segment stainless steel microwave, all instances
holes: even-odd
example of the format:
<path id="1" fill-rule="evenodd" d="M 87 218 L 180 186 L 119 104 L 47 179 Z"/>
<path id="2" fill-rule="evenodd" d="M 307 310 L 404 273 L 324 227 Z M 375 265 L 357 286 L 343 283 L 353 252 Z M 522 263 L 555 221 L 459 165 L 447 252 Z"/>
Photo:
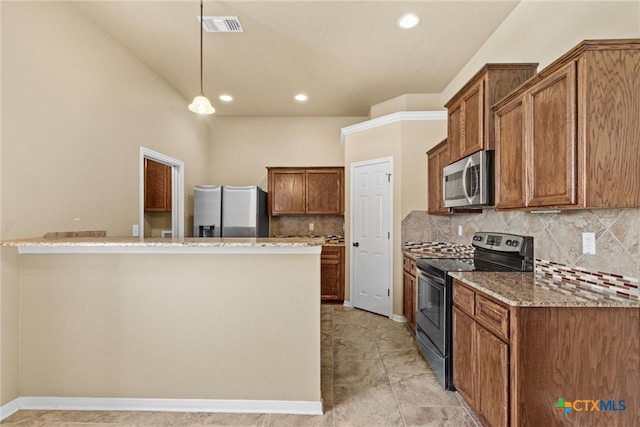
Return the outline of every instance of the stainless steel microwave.
<path id="1" fill-rule="evenodd" d="M 485 151 L 487 150 L 474 153 L 443 168 L 443 190 L 444 206 L 451 208 L 473 208 L 491 206 L 493 205 L 493 151 Z"/>

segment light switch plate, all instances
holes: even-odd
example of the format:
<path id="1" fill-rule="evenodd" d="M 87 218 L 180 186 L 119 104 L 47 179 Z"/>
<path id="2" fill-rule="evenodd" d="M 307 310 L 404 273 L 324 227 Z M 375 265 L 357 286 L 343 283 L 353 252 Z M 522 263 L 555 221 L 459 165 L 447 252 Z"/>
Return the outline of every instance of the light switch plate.
<path id="1" fill-rule="evenodd" d="M 139 237 L 139 228 L 138 224 L 133 224 L 132 231 L 132 236 L 135 237 Z"/>
<path id="2" fill-rule="evenodd" d="M 463 232 L 462 225 L 458 225 L 458 236 L 462 236 L 464 234 L 462 234 Z"/>
<path id="3" fill-rule="evenodd" d="M 596 244 L 595 233 L 591 232 L 584 232 L 586 233 L 582 233 L 583 253 L 584 254 L 596 254 Z"/>

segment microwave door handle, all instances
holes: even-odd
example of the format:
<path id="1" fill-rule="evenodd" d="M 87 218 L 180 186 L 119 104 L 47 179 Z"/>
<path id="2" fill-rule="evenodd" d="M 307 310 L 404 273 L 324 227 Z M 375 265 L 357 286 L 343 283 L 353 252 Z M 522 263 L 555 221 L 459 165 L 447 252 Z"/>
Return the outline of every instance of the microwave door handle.
<path id="1" fill-rule="evenodd" d="M 466 165 L 465 165 L 463 169 L 462 180 L 462 185 L 464 194 L 470 205 L 472 203 L 472 199 L 469 194 L 468 191 L 466 183 L 467 181 L 467 171 L 473 166 L 473 162 L 471 158 L 469 158 Z"/>

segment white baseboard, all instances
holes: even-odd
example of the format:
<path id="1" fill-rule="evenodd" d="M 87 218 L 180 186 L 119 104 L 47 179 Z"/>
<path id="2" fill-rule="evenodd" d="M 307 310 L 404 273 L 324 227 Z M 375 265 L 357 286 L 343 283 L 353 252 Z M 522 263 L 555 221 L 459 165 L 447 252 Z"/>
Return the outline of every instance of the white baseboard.
<path id="1" fill-rule="evenodd" d="M 19 402 L 20 398 L 17 398 L 13 400 L 0 407 L 0 421 L 1 421 L 13 414 L 21 409 Z"/>
<path id="2" fill-rule="evenodd" d="M 154 411 L 177 412 L 250 413 L 299 414 L 308 415 L 323 415 L 323 401 L 282 401 L 260 400 L 230 400 L 208 399 L 150 399 L 128 398 L 78 398 L 56 397 L 19 397 L 0 407 L 0 422 L 19 410 L 85 410 L 108 411 Z"/>
<path id="3" fill-rule="evenodd" d="M 400 315 L 392 314 L 389 318 L 394 321 L 402 323 L 406 323 L 407 321 L 406 317 Z M 343 305 L 346 307 L 353 307 L 353 306 L 351 302 L 352 301 L 344 300 Z"/>
<path id="4" fill-rule="evenodd" d="M 400 315 L 392 314 L 390 318 L 395 321 L 398 322 L 402 323 L 406 323 L 407 321 L 406 317 Z"/>

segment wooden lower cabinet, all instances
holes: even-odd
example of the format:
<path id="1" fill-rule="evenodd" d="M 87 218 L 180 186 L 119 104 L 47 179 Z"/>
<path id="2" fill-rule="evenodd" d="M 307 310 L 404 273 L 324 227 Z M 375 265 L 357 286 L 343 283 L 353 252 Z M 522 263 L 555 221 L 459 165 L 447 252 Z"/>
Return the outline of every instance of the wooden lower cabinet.
<path id="1" fill-rule="evenodd" d="M 470 406 L 476 410 L 476 414 L 484 425 L 493 426 L 501 426 L 508 425 L 509 381 L 509 346 L 459 309 L 454 307 L 454 384 L 460 394 Z"/>
<path id="2" fill-rule="evenodd" d="M 455 279 L 453 289 L 454 298 L 453 321 L 453 374 L 454 386 L 484 426 L 551 426 L 556 425 L 605 426 L 630 426 L 640 425 L 640 332 L 640 307 L 579 307 L 511 306 Z M 586 399 L 605 402 L 609 409 L 589 411 L 584 409 Z M 567 414 L 555 407 L 560 397 L 566 402 L 576 402 L 576 409 Z"/>
<path id="3" fill-rule="evenodd" d="M 453 334 L 454 338 L 453 347 L 454 361 L 453 380 L 456 388 L 459 393 L 471 407 L 475 407 L 475 391 L 476 377 L 475 370 L 476 366 L 475 359 L 476 350 L 475 339 L 475 323 L 472 318 L 461 311 L 458 307 L 454 306 L 453 313 Z"/>
<path id="4" fill-rule="evenodd" d="M 416 292 L 417 281 L 416 276 L 416 261 L 410 257 L 405 255 L 403 262 L 403 312 L 406 319 L 408 327 L 415 332 Z"/>
<path id="5" fill-rule="evenodd" d="M 476 403 L 480 420 L 484 425 L 501 426 L 508 424 L 509 414 L 509 346 L 492 333 L 476 323 L 475 333 L 476 351 L 477 390 Z"/>
<path id="6" fill-rule="evenodd" d="M 342 246 L 323 246 L 321 254 L 321 300 L 327 302 L 331 301 L 340 302 L 344 300 L 345 266 L 345 256 L 344 252 L 345 248 Z"/>

